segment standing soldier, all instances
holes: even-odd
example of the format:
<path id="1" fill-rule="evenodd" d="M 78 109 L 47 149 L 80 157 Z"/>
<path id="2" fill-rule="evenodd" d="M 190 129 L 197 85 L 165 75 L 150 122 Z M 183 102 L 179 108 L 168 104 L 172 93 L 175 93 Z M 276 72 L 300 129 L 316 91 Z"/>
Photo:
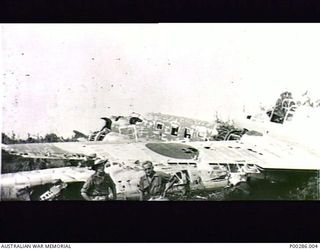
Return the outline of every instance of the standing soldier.
<path id="1" fill-rule="evenodd" d="M 146 175 L 141 177 L 139 185 L 140 193 L 140 200 L 150 200 L 160 198 L 164 198 L 168 189 L 170 189 L 177 180 L 177 179 L 168 174 L 158 171 L 156 172 L 151 161 L 147 161 L 142 164 L 142 166 L 144 170 L 145 174 Z"/>
<path id="2" fill-rule="evenodd" d="M 115 184 L 109 174 L 108 174 L 104 171 L 105 167 L 109 167 L 110 165 L 109 161 L 106 158 L 105 160 L 101 159 L 97 159 L 94 163 L 93 170 L 94 168 L 95 172 L 92 176 L 91 175 L 84 185 L 81 190 L 81 194 L 84 199 L 86 200 L 97 201 L 101 200 L 106 201 L 104 200 L 109 200 L 109 189 L 111 189 L 113 196 L 112 198 L 115 200 L 117 199 L 116 188 Z"/>

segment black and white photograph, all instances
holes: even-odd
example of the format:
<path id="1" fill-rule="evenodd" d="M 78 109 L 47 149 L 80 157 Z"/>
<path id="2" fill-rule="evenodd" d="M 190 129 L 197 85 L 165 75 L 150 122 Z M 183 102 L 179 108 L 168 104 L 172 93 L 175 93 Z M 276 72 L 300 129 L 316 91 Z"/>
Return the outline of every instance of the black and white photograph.
<path id="1" fill-rule="evenodd" d="M 320 76 L 319 71 L 320 49 L 320 24 L 177 23 L 173 24 L 1 24 L 2 89 L 1 94 L 2 111 L 1 172 L 1 202 L 20 201 L 96 201 L 100 202 L 163 201 L 217 202 L 230 201 L 311 201 L 320 199 L 320 145 L 319 141 L 320 109 Z"/>

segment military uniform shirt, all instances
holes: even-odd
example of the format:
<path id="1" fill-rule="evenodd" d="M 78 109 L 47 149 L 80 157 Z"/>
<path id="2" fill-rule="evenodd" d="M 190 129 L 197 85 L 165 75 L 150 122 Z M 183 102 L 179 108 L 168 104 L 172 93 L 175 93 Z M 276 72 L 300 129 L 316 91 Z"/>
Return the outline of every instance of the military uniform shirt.
<path id="1" fill-rule="evenodd" d="M 141 177 L 139 185 L 140 190 L 143 192 L 145 197 L 148 198 L 151 196 L 156 196 L 160 195 L 164 192 L 165 186 L 166 183 L 170 180 L 171 176 L 168 174 L 161 172 L 155 172 L 155 174 L 151 177 L 153 178 L 148 178 L 146 175 L 142 177 Z"/>
<path id="2" fill-rule="evenodd" d="M 109 194 L 109 189 L 110 187 L 114 187 L 115 185 L 112 179 L 109 174 L 105 174 L 102 176 L 100 176 L 96 173 L 89 177 L 89 178 L 82 188 L 81 191 L 81 192 L 85 193 L 90 196 L 108 196 Z"/>

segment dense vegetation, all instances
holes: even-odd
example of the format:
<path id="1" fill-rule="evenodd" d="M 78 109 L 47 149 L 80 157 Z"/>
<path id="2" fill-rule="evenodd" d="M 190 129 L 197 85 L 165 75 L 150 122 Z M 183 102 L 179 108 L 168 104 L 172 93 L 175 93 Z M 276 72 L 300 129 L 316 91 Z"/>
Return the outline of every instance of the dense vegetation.
<path id="1" fill-rule="evenodd" d="M 10 144 L 29 143 L 42 143 L 59 142 L 63 142 L 76 141 L 76 139 L 74 137 L 70 138 L 64 138 L 59 136 L 54 133 L 50 133 L 45 135 L 46 136 L 39 136 L 36 138 L 29 135 L 27 139 L 22 139 L 16 138 L 16 136 L 14 133 L 10 136 L 9 136 L 4 133 L 2 133 L 2 143 L 6 144 Z"/>

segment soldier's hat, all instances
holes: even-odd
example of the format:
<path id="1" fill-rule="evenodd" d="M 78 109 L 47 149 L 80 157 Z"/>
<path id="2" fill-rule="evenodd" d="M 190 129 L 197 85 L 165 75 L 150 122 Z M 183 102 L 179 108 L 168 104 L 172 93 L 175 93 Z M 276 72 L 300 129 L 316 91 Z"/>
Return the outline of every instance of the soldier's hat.
<path id="1" fill-rule="evenodd" d="M 95 153 L 91 153 L 93 154 L 90 154 L 86 157 L 91 158 L 96 158 L 97 156 L 97 154 Z"/>
<path id="2" fill-rule="evenodd" d="M 94 161 L 94 165 L 99 165 L 104 163 L 108 161 L 108 159 L 97 159 Z"/>
<path id="3" fill-rule="evenodd" d="M 108 161 L 108 159 L 96 159 L 94 162 L 94 166 L 93 164 L 92 169 L 96 171 L 99 165 L 100 166 L 104 164 L 104 163 Z"/>

